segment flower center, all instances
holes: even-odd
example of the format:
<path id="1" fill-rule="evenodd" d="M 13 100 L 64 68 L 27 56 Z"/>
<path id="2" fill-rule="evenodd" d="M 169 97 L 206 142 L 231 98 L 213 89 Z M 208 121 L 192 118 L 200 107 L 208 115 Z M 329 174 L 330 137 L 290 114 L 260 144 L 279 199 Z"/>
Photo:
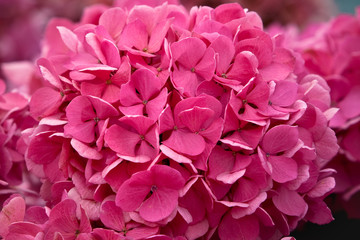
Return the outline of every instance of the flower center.
<path id="1" fill-rule="evenodd" d="M 156 191 L 158 189 L 156 185 L 152 185 L 150 191 L 150 193 L 152 193 Z"/>
<path id="2" fill-rule="evenodd" d="M 195 68 L 193 68 L 195 67 L 191 68 L 191 72 L 195 73 L 193 72 L 195 72 Z"/>
<path id="3" fill-rule="evenodd" d="M 95 117 L 94 120 L 97 124 L 100 120 L 98 117 Z"/>
<path id="4" fill-rule="evenodd" d="M 107 81 L 106 79 L 106 84 L 109 85 L 113 82 L 109 79 Z"/>

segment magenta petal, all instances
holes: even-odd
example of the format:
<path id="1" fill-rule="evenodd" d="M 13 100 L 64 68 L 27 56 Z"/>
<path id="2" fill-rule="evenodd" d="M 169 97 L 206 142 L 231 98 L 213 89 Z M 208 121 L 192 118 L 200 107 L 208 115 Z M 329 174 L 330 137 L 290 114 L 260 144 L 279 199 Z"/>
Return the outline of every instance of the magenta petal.
<path id="1" fill-rule="evenodd" d="M 243 83 L 245 83 L 253 77 L 257 71 L 258 63 L 258 61 L 256 57 L 253 53 L 247 51 L 243 51 L 236 55 L 234 62 L 229 72 L 226 74 L 229 79 L 237 79 L 241 81 Z"/>
<path id="2" fill-rule="evenodd" d="M 308 196 L 312 198 L 316 198 L 325 196 L 325 195 L 333 189 L 334 189 L 335 185 L 335 179 L 332 177 L 328 177 L 323 179 L 322 179 L 316 183 L 315 187 L 307 193 Z"/>
<path id="3" fill-rule="evenodd" d="M 268 158 L 268 162 L 270 163 L 272 167 L 272 171 L 271 175 L 274 180 L 280 183 L 282 183 L 293 180 L 297 178 L 298 170 L 297 164 L 296 161 L 290 158 L 282 156 L 269 156 Z"/>
<path id="4" fill-rule="evenodd" d="M 317 155 L 322 158 L 326 160 L 329 160 L 333 158 L 336 154 L 339 149 L 339 147 L 337 143 L 336 138 L 335 132 L 331 129 L 327 128 L 321 139 L 315 142 L 315 146 Z"/>
<path id="5" fill-rule="evenodd" d="M 95 139 L 95 133 L 94 128 L 96 124 L 96 122 L 94 121 L 87 121 L 89 122 L 85 122 L 82 124 L 72 125 L 68 124 L 64 126 L 64 131 L 65 135 L 69 135 L 77 139 L 86 143 L 90 143 L 94 141 Z"/>
<path id="6" fill-rule="evenodd" d="M 159 93 L 162 86 L 162 84 L 160 80 L 154 73 L 149 70 L 145 69 L 140 69 L 138 70 L 132 74 L 131 81 L 134 81 L 134 87 L 136 88 L 143 98 L 143 100 L 150 100 L 152 96 Z"/>
<path id="7" fill-rule="evenodd" d="M 176 207 L 178 203 L 178 191 L 169 189 L 163 190 L 157 189 L 159 190 L 154 191 L 150 197 L 150 198 L 145 201 L 141 206 L 139 210 L 140 216 L 144 218 L 144 220 L 152 222 L 156 222 L 161 220 L 169 216 L 173 212 Z"/>
<path id="8" fill-rule="evenodd" d="M 174 70 L 171 80 L 172 80 L 174 86 L 182 95 L 187 96 L 195 96 L 196 90 L 199 83 L 200 82 L 197 77 L 196 74 L 190 71 L 182 71 Z"/>
<path id="9" fill-rule="evenodd" d="M 294 82 L 286 81 L 280 81 L 276 83 L 275 92 L 271 95 L 270 100 L 274 105 L 286 107 L 287 106 L 289 106 L 295 102 L 296 98 L 296 94 L 298 90 L 298 84 Z"/>
<path id="10" fill-rule="evenodd" d="M 161 47 L 161 46 L 168 31 L 170 24 L 171 23 L 169 19 L 164 19 L 164 20 L 157 24 L 157 25 L 151 32 L 151 36 L 149 40 L 148 49 L 149 52 L 153 53 L 158 52 Z"/>
<path id="11" fill-rule="evenodd" d="M 178 117 L 182 124 L 184 124 L 191 132 L 195 133 L 199 133 L 200 129 L 208 127 L 205 124 L 207 120 L 213 117 L 214 113 L 214 111 L 210 109 L 206 108 L 202 108 L 195 106 L 194 108 L 183 111 L 178 115 Z"/>
<path id="12" fill-rule="evenodd" d="M 112 105 L 105 101 L 100 98 L 89 96 L 88 97 L 88 98 L 92 105 L 96 113 L 97 117 L 104 120 L 105 119 L 110 117 L 114 117 L 118 116 L 118 112 Z"/>
<path id="13" fill-rule="evenodd" d="M 199 135 L 194 133 L 189 133 L 181 131 L 173 131 L 171 135 L 168 139 L 163 142 L 163 144 L 172 149 L 180 153 L 186 154 L 191 156 L 195 156 L 200 154 L 204 151 L 205 147 L 205 142 L 202 136 Z"/>
<path id="14" fill-rule="evenodd" d="M 62 102 L 62 97 L 60 93 L 60 92 L 48 87 L 45 87 L 38 89 L 33 95 L 29 104 L 30 108 L 30 112 L 33 117 L 37 119 L 40 118 L 48 116 L 56 112 L 61 104 Z"/>
<path id="15" fill-rule="evenodd" d="M 235 192 L 234 193 L 233 200 L 237 202 L 246 202 L 252 199 L 258 195 L 259 193 L 259 189 L 258 184 L 250 179 L 244 178 L 240 178 L 238 181 L 238 185 Z"/>
<path id="16" fill-rule="evenodd" d="M 61 26 L 57 26 L 57 28 L 63 41 L 65 44 L 71 51 L 76 53 L 77 52 L 79 43 L 80 43 L 76 36 L 72 31 L 65 27 Z"/>
<path id="17" fill-rule="evenodd" d="M 107 85 L 104 90 L 102 95 L 102 99 L 110 103 L 114 103 L 118 101 L 119 101 L 120 97 L 120 87 L 114 84 L 109 84 L 111 85 Z"/>
<path id="18" fill-rule="evenodd" d="M 48 59 L 44 58 L 41 58 L 37 60 L 37 64 L 39 67 L 42 77 L 46 80 L 52 85 L 59 89 L 62 89 L 62 85 L 60 81 L 59 77 L 55 70 L 53 65 L 52 64 Z"/>
<path id="19" fill-rule="evenodd" d="M 144 104 L 140 103 L 139 104 L 131 106 L 123 107 L 124 106 L 119 106 L 119 110 L 125 115 L 143 115 L 144 109 Z"/>
<path id="20" fill-rule="evenodd" d="M 115 205 L 115 202 L 111 201 L 107 201 L 102 204 L 100 212 L 100 218 L 102 222 L 107 227 L 114 230 L 121 231 L 124 229 L 125 225 L 122 209 Z"/>
<path id="21" fill-rule="evenodd" d="M 98 160 L 102 158 L 102 154 L 95 149 L 75 139 L 71 139 L 71 145 L 76 151 L 81 156 L 85 158 L 91 159 Z"/>
<path id="22" fill-rule="evenodd" d="M 218 229 L 219 235 L 222 240 L 244 239 L 249 240 L 256 240 L 259 234 L 259 223 L 257 219 L 254 215 L 246 216 L 242 218 L 238 219 L 234 219 L 231 215 L 232 214 L 228 213 L 224 217 L 221 222 Z"/>
<path id="23" fill-rule="evenodd" d="M 8 232 L 8 228 L 10 224 L 14 222 L 22 221 L 24 220 L 25 210 L 25 202 L 23 198 L 21 197 L 14 197 L 3 207 L 0 213 L 0 223 L 1 221 L 0 228 L 0 236 L 5 236 Z"/>
<path id="24" fill-rule="evenodd" d="M 204 42 L 197 38 L 191 38 L 193 37 L 189 38 L 186 38 L 177 42 L 173 43 L 171 46 L 171 50 L 172 56 L 174 61 L 178 61 L 179 62 L 190 71 L 193 67 L 197 66 L 196 65 L 203 56 L 206 50 L 206 46 Z"/>
<path id="25" fill-rule="evenodd" d="M 168 167 L 170 166 L 162 165 L 154 165 L 151 169 L 152 174 L 154 179 L 154 184 L 159 187 L 163 189 L 172 189 L 179 190 L 183 187 L 185 183 L 184 179 L 180 173 L 180 172 L 175 169 Z"/>
<path id="26" fill-rule="evenodd" d="M 328 207 L 324 201 L 317 199 L 312 199 L 308 200 L 309 205 L 309 209 L 306 214 L 305 218 L 313 223 L 320 224 L 318 225 L 327 224 L 334 220 L 331 211 Z"/>
<path id="27" fill-rule="evenodd" d="M 213 48 L 218 55 L 218 59 L 216 67 L 216 73 L 220 75 L 224 73 L 226 73 L 233 58 L 235 53 L 235 50 L 234 45 L 230 38 L 221 35 L 214 41 L 213 41 L 209 47 Z"/>
<path id="28" fill-rule="evenodd" d="M 117 193 L 115 202 L 117 206 L 118 206 L 124 211 L 135 211 L 141 204 L 145 198 L 150 192 L 151 188 L 151 173 L 148 171 L 142 171 L 137 173 L 136 173 L 129 179 L 124 182 L 120 187 Z"/>
<path id="29" fill-rule="evenodd" d="M 101 42 L 101 49 L 103 53 L 106 60 L 106 63 L 103 63 L 115 68 L 119 68 L 120 66 L 120 56 L 119 51 L 117 47 L 114 43 L 110 41 L 105 39 L 105 40 Z"/>
<path id="30" fill-rule="evenodd" d="M 126 25 L 120 38 L 118 45 L 120 49 L 124 47 L 122 46 L 129 47 L 134 47 L 139 50 L 142 51 L 146 49 L 147 49 L 148 39 L 148 33 L 145 24 L 138 19 Z"/>
<path id="31" fill-rule="evenodd" d="M 74 125 L 75 124 L 79 124 L 85 122 L 85 121 L 94 119 L 96 116 L 91 103 L 88 97 L 84 96 L 81 96 L 74 98 L 69 104 L 66 109 L 66 115 L 70 124 Z"/>
<path id="32" fill-rule="evenodd" d="M 15 222 L 9 226 L 9 232 L 11 232 L 11 234 L 15 234 L 28 235 L 35 237 L 37 234 L 43 230 L 39 225 L 29 222 Z"/>
<path id="33" fill-rule="evenodd" d="M 160 134 L 166 131 L 171 130 L 173 129 L 175 125 L 172 111 L 170 106 L 166 106 L 166 107 L 162 112 L 159 117 L 159 132 Z"/>
<path id="34" fill-rule="evenodd" d="M 78 220 L 76 216 L 76 211 L 77 205 L 75 201 L 70 199 L 65 199 L 54 207 L 51 211 L 50 213 L 49 220 L 50 225 L 54 232 L 58 232 L 71 233 L 74 237 L 79 225 Z"/>
<path id="35" fill-rule="evenodd" d="M 278 195 L 273 196 L 273 202 L 277 209 L 278 209 L 282 212 L 287 215 L 293 216 L 297 216 L 301 217 L 307 210 L 308 206 L 304 200 L 297 192 L 289 190 L 285 187 L 281 187 L 278 193 Z"/>
<path id="36" fill-rule="evenodd" d="M 150 119 L 156 120 L 158 119 L 160 114 L 163 110 L 165 106 L 167 99 L 167 90 L 165 87 L 159 94 L 157 97 L 149 101 L 146 105 L 146 111 Z"/>
<path id="37" fill-rule="evenodd" d="M 204 54 L 204 55 L 200 61 L 201 62 L 198 62 L 194 69 L 195 73 L 200 76 L 204 79 L 209 81 L 210 80 L 211 80 L 215 72 L 216 63 L 215 60 L 215 53 L 213 49 L 211 48 L 207 48 Z"/>
<path id="38" fill-rule="evenodd" d="M 127 130 L 117 125 L 113 125 L 106 131 L 105 136 L 105 141 L 109 146 L 111 149 L 118 153 L 122 155 L 133 156 L 135 156 L 135 147 L 137 143 L 141 140 L 140 135 L 133 132 Z"/>
<path id="39" fill-rule="evenodd" d="M 124 11 L 120 8 L 111 8 L 107 10 L 100 16 L 99 21 L 99 25 L 101 25 L 105 27 L 105 28 L 115 41 L 117 41 L 126 23 L 126 15 Z"/>
<path id="40" fill-rule="evenodd" d="M 135 89 L 134 82 L 135 81 L 131 81 L 123 85 L 122 86 L 120 90 L 120 103 L 124 106 L 130 106 L 141 103 L 142 105 L 142 101 L 140 98 L 139 94 L 137 94 Z"/>
<path id="41" fill-rule="evenodd" d="M 285 151 L 290 149 L 295 146 L 298 140 L 298 130 L 296 126 L 282 125 L 277 125 L 269 130 L 264 136 L 262 142 L 262 149 L 268 154 L 273 154 Z"/>
<path id="42" fill-rule="evenodd" d="M 47 164 L 57 159 L 61 151 L 62 145 L 61 143 L 55 144 L 57 143 L 52 141 L 49 137 L 52 132 L 42 132 L 44 133 L 40 133 L 32 138 L 29 144 L 29 146 L 27 152 L 27 157 L 37 164 Z"/>

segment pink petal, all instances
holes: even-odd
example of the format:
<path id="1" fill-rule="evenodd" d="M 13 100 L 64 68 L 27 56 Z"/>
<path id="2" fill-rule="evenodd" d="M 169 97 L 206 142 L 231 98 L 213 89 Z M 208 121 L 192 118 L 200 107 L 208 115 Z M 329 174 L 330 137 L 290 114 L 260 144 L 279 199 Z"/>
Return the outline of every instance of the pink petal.
<path id="1" fill-rule="evenodd" d="M 283 106 L 284 107 L 289 106 L 294 103 L 296 99 L 296 95 L 298 88 L 298 84 L 294 82 L 286 81 L 280 81 L 276 83 L 275 91 L 274 92 L 271 96 L 269 100 L 270 100 L 272 104 L 279 106 Z"/>
<path id="2" fill-rule="evenodd" d="M 232 42 L 230 38 L 220 35 L 216 40 L 211 43 L 209 47 L 213 48 L 218 55 L 217 63 L 216 68 L 216 73 L 220 75 L 227 72 L 227 71 L 234 56 L 235 52 L 234 44 Z"/>
<path id="3" fill-rule="evenodd" d="M 41 73 L 42 77 L 46 80 L 52 85 L 59 89 L 62 89 L 62 85 L 58 75 L 53 65 L 48 59 L 44 58 L 41 58 L 37 60 L 37 64 Z"/>
<path id="4" fill-rule="evenodd" d="M 107 10 L 100 16 L 99 21 L 99 25 L 101 25 L 105 27 L 105 28 L 108 32 L 113 38 L 116 42 L 118 40 L 123 29 L 126 23 L 126 15 L 124 11 L 120 8 L 111 8 Z"/>
<path id="5" fill-rule="evenodd" d="M 251 240 L 256 240 L 259 234 L 259 224 L 257 219 L 254 215 L 246 216 L 242 218 L 238 219 L 234 219 L 229 213 L 224 216 L 218 228 L 219 237 L 223 240 L 242 239 Z"/>
<path id="6" fill-rule="evenodd" d="M 190 131 L 194 133 L 198 133 L 203 129 L 207 128 L 206 123 L 207 120 L 213 117 L 214 113 L 214 111 L 210 109 L 206 108 L 202 108 L 195 106 L 194 108 L 187 110 L 181 112 L 178 116 L 178 117 L 182 124 L 184 124 Z"/>
<path id="7" fill-rule="evenodd" d="M 103 224 L 107 227 L 118 231 L 122 231 L 124 229 L 125 225 L 123 214 L 121 208 L 117 207 L 113 201 L 107 201 L 102 204 L 100 214 L 100 218 Z"/>
<path id="8" fill-rule="evenodd" d="M 226 23 L 235 19 L 242 18 L 246 16 L 244 9 L 238 4 L 236 3 L 229 3 L 227 4 L 223 4 L 215 8 L 213 12 L 212 13 L 214 18 L 218 21 L 222 23 Z"/>
<path id="9" fill-rule="evenodd" d="M 145 220 L 151 222 L 156 222 L 166 218 L 174 211 L 178 203 L 178 191 L 170 189 L 163 190 L 157 189 L 159 190 L 154 191 L 150 197 L 142 204 L 139 210 L 140 216 Z"/>
<path id="10" fill-rule="evenodd" d="M 105 39 L 105 40 L 101 42 L 101 49 L 103 53 L 106 60 L 107 61 L 103 64 L 106 64 L 110 66 L 115 68 L 119 68 L 121 63 L 120 60 L 120 56 L 119 51 L 117 47 L 114 43 L 110 41 Z"/>
<path id="11" fill-rule="evenodd" d="M 94 119 L 96 116 L 95 111 L 94 113 L 93 107 L 89 98 L 85 96 L 79 96 L 75 98 L 69 103 L 69 104 L 66 109 L 66 115 L 70 124 L 79 124 L 85 122 L 85 121 Z"/>
<path id="12" fill-rule="evenodd" d="M 148 48 L 148 33 L 145 24 L 140 20 L 138 19 L 126 25 L 120 38 L 118 45 L 120 49 L 124 46 L 129 47 L 134 47 L 139 50 L 142 51 Z"/>
<path id="13" fill-rule="evenodd" d="M 135 211 L 141 205 L 145 198 L 150 192 L 151 188 L 151 173 L 148 171 L 143 171 L 133 174 L 130 179 L 126 180 L 120 187 L 117 193 L 115 202 L 117 206 L 118 206 L 124 211 Z"/>
<path id="14" fill-rule="evenodd" d="M 9 226 L 9 231 L 11 234 L 15 234 L 28 235 L 35 237 L 37 234 L 43 230 L 39 225 L 29 222 L 15 222 Z"/>
<path id="15" fill-rule="evenodd" d="M 154 73 L 149 70 L 145 69 L 139 69 L 132 74 L 131 81 L 134 81 L 134 87 L 136 88 L 143 98 L 143 100 L 150 100 L 152 96 L 157 95 L 160 91 L 162 87 L 162 84 L 160 80 Z"/>
<path id="16" fill-rule="evenodd" d="M 175 130 L 167 140 L 163 141 L 163 144 L 172 149 L 180 153 L 186 154 L 191 156 L 195 156 L 200 154 L 204 151 L 205 147 L 205 142 L 202 136 L 201 136 L 197 134 L 185 132 L 177 130 Z"/>
<path id="17" fill-rule="evenodd" d="M 8 228 L 10 224 L 14 222 L 22 221 L 24 220 L 25 210 L 25 202 L 23 198 L 21 197 L 14 197 L 3 207 L 0 213 L 0 223 L 1 221 L 0 228 L 0 236 L 6 236 L 8 232 Z"/>
<path id="18" fill-rule="evenodd" d="M 195 96 L 196 90 L 200 82 L 195 73 L 194 73 L 190 71 L 181 71 L 175 70 L 172 74 L 172 78 L 171 79 L 175 88 L 183 95 L 186 96 Z"/>
<path id="19" fill-rule="evenodd" d="M 71 139 L 71 145 L 76 151 L 79 155 L 85 158 L 98 160 L 102 158 L 103 157 L 102 154 L 95 149 L 75 139 Z"/>
<path id="20" fill-rule="evenodd" d="M 307 194 L 309 197 L 314 198 L 322 197 L 326 195 L 329 192 L 334 189 L 335 185 L 335 179 L 332 177 L 328 177 L 323 179 L 322 179 L 316 183 L 315 187 L 310 191 Z"/>
<path id="21" fill-rule="evenodd" d="M 69 199 L 65 199 L 54 207 L 51 211 L 50 214 L 49 219 L 50 229 L 51 227 L 50 233 L 60 232 L 65 233 L 71 233 L 74 237 L 77 229 L 78 230 L 79 225 L 78 220 L 76 216 L 76 211 L 77 205 L 74 200 Z M 47 236 L 49 235 L 48 233 Z"/>
<path id="22" fill-rule="evenodd" d="M 297 192 L 289 190 L 285 187 L 281 187 L 279 190 L 278 194 L 273 197 L 273 202 L 277 209 L 278 209 L 285 214 L 291 216 L 296 216 L 301 217 L 306 212 L 308 207 L 305 201 L 304 200 Z"/>
<path id="23" fill-rule="evenodd" d="M 233 65 L 232 64 L 230 71 L 225 75 L 230 79 L 237 79 L 241 81 L 244 84 L 253 77 L 254 77 L 257 71 L 258 66 L 258 62 L 256 56 L 252 53 L 248 51 L 244 51 L 236 55 Z"/>
<path id="24" fill-rule="evenodd" d="M 65 44 L 71 51 L 76 53 L 78 49 L 80 41 L 77 39 L 77 37 L 72 31 L 65 27 L 61 26 L 57 26 L 57 28 L 60 34 L 62 40 Z"/>
<path id="25" fill-rule="evenodd" d="M 322 158 L 326 160 L 329 160 L 333 158 L 336 154 L 339 148 L 339 146 L 337 144 L 335 132 L 332 129 L 328 128 L 327 128 L 322 138 L 315 142 L 315 146 L 317 155 Z"/>
<path id="26" fill-rule="evenodd" d="M 162 144 L 161 146 L 160 144 L 160 149 L 164 155 L 168 156 L 170 158 L 175 161 L 179 163 L 186 163 L 190 164 L 193 162 L 190 159 L 180 154 L 179 154 L 166 146 Z"/>
<path id="27" fill-rule="evenodd" d="M 149 52 L 154 53 L 159 51 L 166 35 L 168 31 L 171 21 L 168 19 L 164 19 L 164 20 L 157 24 L 155 28 L 151 30 L 151 36 L 149 40 L 148 49 Z"/>
<path id="28" fill-rule="evenodd" d="M 184 179 L 180 173 L 180 172 L 175 169 L 169 167 L 165 165 L 154 165 L 151 169 L 152 175 L 153 173 L 154 183 L 155 185 L 164 189 L 172 189 L 179 190 L 183 187 L 185 183 Z"/>
<path id="29" fill-rule="evenodd" d="M 267 161 L 271 164 L 272 168 L 271 177 L 272 175 L 273 180 L 282 183 L 293 180 L 297 178 L 298 170 L 298 166 L 295 160 L 292 159 L 287 157 L 281 156 L 269 156 Z"/>
<path id="30" fill-rule="evenodd" d="M 159 93 L 159 95 L 157 97 L 149 101 L 146 105 L 146 111 L 150 119 L 156 120 L 158 119 L 160 114 L 163 110 L 165 106 L 167 99 L 168 96 L 166 87 Z"/>
<path id="31" fill-rule="evenodd" d="M 37 164 L 46 164 L 51 162 L 58 158 L 62 148 L 62 144 L 55 141 L 51 141 L 50 134 L 52 134 L 52 132 L 43 132 L 33 137 L 30 142 L 27 152 L 27 157 Z"/>
<path id="32" fill-rule="evenodd" d="M 189 37 L 191 38 L 186 38 L 177 42 L 173 43 L 171 46 L 171 52 L 174 62 L 177 61 L 180 63 L 190 71 L 200 60 L 203 56 L 206 50 L 206 46 L 204 42 L 197 38 L 195 38 Z"/>
<path id="33" fill-rule="evenodd" d="M 108 102 L 109 103 L 114 103 L 118 101 L 119 101 L 120 97 L 120 87 L 114 84 L 111 84 L 106 86 L 102 94 L 102 98 L 103 100 Z"/>
<path id="34" fill-rule="evenodd" d="M 262 147 L 264 151 L 268 154 L 274 154 L 288 150 L 295 146 L 298 140 L 298 130 L 296 126 L 282 125 L 277 125 L 269 130 L 264 136 L 262 142 Z"/>
<path id="35" fill-rule="evenodd" d="M 204 79 L 207 80 L 211 80 L 215 72 L 216 63 L 215 60 L 215 53 L 213 49 L 211 48 L 207 48 L 201 60 L 197 64 L 194 68 L 195 73 L 200 76 Z"/>
<path id="36" fill-rule="evenodd" d="M 100 98 L 95 97 L 91 96 L 88 96 L 88 98 L 92 105 L 94 109 L 97 116 L 98 117 L 101 119 L 105 119 L 111 117 L 115 117 L 119 115 L 118 112 L 112 105 Z"/>
<path id="37" fill-rule="evenodd" d="M 85 37 L 86 42 L 91 48 L 91 50 L 90 50 L 95 57 L 99 60 L 101 64 L 98 64 L 93 67 L 95 68 L 93 68 L 90 66 L 86 68 L 82 69 L 83 70 L 93 70 L 100 69 L 103 67 L 102 64 L 106 64 L 107 64 L 107 61 L 105 57 L 101 47 L 101 43 L 99 39 L 95 33 L 91 32 L 89 33 L 87 33 Z"/>
<path id="38" fill-rule="evenodd" d="M 131 106 L 126 107 L 120 106 L 119 105 L 119 109 L 123 114 L 128 116 L 133 115 L 143 115 L 145 106 L 141 103 L 139 103 L 139 104 Z"/>
<path id="39" fill-rule="evenodd" d="M 305 218 L 313 223 L 320 224 L 318 225 L 327 224 L 334 220 L 331 211 L 326 204 L 326 203 L 321 200 L 316 199 L 312 200 L 308 200 L 309 204 L 309 209 L 306 214 Z"/>
<path id="40" fill-rule="evenodd" d="M 95 133 L 94 128 L 96 124 L 96 123 L 93 119 L 93 121 L 84 122 L 83 124 L 72 125 L 68 124 L 64 126 L 64 131 L 65 135 L 69 135 L 77 139 L 86 143 L 90 143 L 94 141 L 95 139 Z"/>
<path id="41" fill-rule="evenodd" d="M 48 87 L 45 87 L 38 89 L 33 95 L 29 104 L 30 108 L 30 112 L 33 117 L 37 119 L 40 118 L 48 116 L 56 112 L 61 104 L 62 102 L 62 97 L 60 93 L 60 92 Z"/>
<path id="42" fill-rule="evenodd" d="M 168 105 L 162 112 L 159 117 L 159 133 L 162 133 L 166 131 L 171 130 L 173 129 L 175 125 L 173 117 L 173 114 L 170 106 Z"/>
<path id="43" fill-rule="evenodd" d="M 135 148 L 136 144 L 141 141 L 140 135 L 133 132 L 127 130 L 117 125 L 112 125 L 105 133 L 105 137 L 104 139 L 111 149 L 120 154 L 130 156 L 135 156 Z"/>
<path id="44" fill-rule="evenodd" d="M 244 178 L 240 178 L 238 181 L 238 186 L 236 187 L 236 191 L 234 192 L 233 201 L 238 202 L 246 202 L 256 197 L 259 193 L 259 187 L 257 186 L 258 184 L 254 181 L 250 179 Z"/>

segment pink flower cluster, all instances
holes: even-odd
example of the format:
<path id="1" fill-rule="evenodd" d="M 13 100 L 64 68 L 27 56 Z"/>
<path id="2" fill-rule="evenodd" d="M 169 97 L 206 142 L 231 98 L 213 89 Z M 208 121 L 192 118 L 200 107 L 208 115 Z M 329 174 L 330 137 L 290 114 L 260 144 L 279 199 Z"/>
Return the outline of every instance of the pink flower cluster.
<path id="1" fill-rule="evenodd" d="M 338 150 L 335 134 L 327 125 L 335 111 L 330 105 L 329 85 L 319 75 L 306 74 L 301 58 L 291 50 L 284 48 L 278 38 L 272 37 L 264 31 L 261 19 L 256 13 L 245 11 L 239 4 L 225 4 L 213 9 L 209 7 L 194 7 L 189 12 L 179 5 L 164 4 L 157 7 L 139 5 L 129 8 L 92 9 L 88 16 L 89 21 L 74 25 L 64 21 L 53 21 L 48 27 L 44 41 L 43 56 L 36 62 L 46 85 L 34 93 L 29 104 L 31 116 L 38 121 L 37 126 L 22 131 L 21 146 L 24 150 L 27 169 L 42 180 L 40 195 L 47 205 L 26 208 L 24 198 L 14 194 L 6 201 L 0 215 L 0 235 L 7 239 L 65 240 L 70 239 L 160 239 L 268 239 L 288 236 L 301 220 L 324 224 L 332 221 L 332 215 L 323 200 L 335 186 L 332 169 L 323 168 Z"/>
<path id="2" fill-rule="evenodd" d="M 330 122 L 330 127 L 335 130 L 340 148 L 339 154 L 327 165 L 337 171 L 336 178 L 337 185 L 334 191 L 339 195 L 344 203 L 343 208 L 347 209 L 349 216 L 360 218 L 360 213 L 358 208 L 360 179 L 358 174 L 360 167 L 360 152 L 359 148 L 360 136 L 360 110 L 359 106 L 360 98 L 360 45 L 358 44 L 360 40 L 360 9 L 358 6 L 355 16 L 344 14 L 334 18 L 331 22 L 318 25 L 309 26 L 305 31 L 300 34 L 290 30 L 285 31 L 286 44 L 301 54 L 305 62 L 305 67 L 307 72 L 317 74 L 323 77 L 327 82 L 330 88 L 332 106 L 339 109 Z"/>

